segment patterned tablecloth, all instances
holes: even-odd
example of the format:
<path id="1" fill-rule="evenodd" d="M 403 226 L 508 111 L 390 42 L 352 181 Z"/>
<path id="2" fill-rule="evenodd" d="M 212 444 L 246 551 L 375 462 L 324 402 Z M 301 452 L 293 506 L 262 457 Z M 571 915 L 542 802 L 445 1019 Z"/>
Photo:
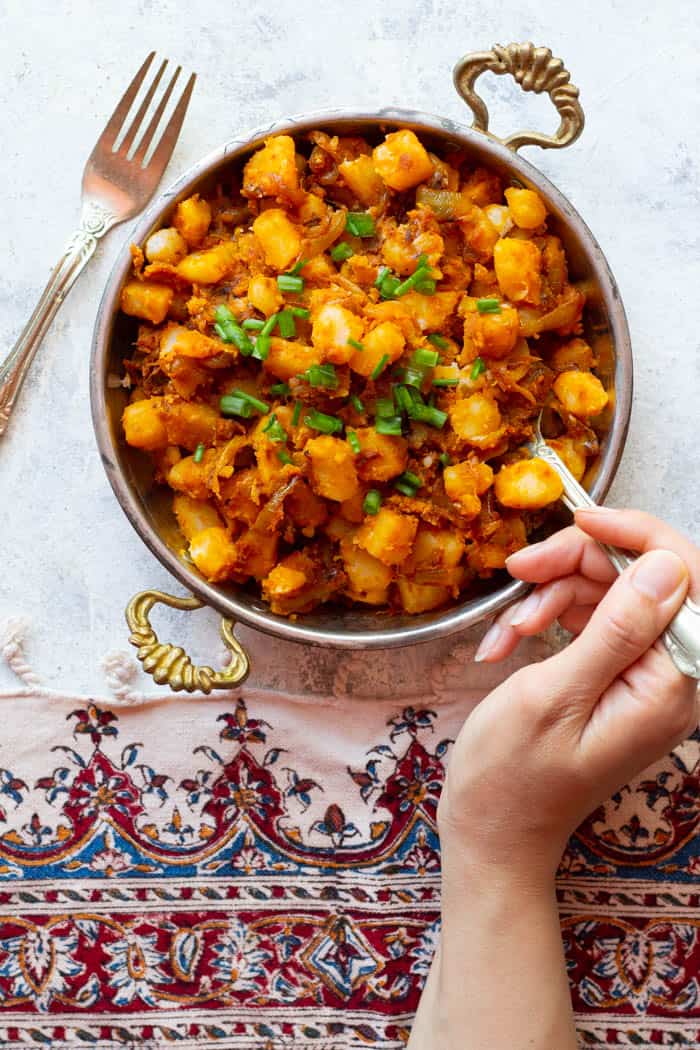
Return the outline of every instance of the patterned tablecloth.
<path id="1" fill-rule="evenodd" d="M 0 639 L 0 651 L 18 683 L 0 694 L 3 734 L 0 749 L 0 1046 L 112 1047 L 270 1049 L 307 1046 L 327 1050 L 375 1046 L 388 1050 L 403 1047 L 439 932 L 439 854 L 434 815 L 452 739 L 480 693 L 462 687 L 474 647 L 458 640 L 411 700 L 349 701 L 345 693 L 357 657 L 350 655 L 335 676 L 335 690 L 319 703 L 251 687 L 210 699 L 144 696 L 131 660 L 116 655 L 107 662 L 110 698 L 69 697 L 42 686 L 25 656 L 23 624 L 12 621 Z M 572 839 L 561 867 L 558 889 L 567 962 L 582 1046 L 700 1046 L 698 841 L 700 741 L 695 737 L 592 815 Z"/>

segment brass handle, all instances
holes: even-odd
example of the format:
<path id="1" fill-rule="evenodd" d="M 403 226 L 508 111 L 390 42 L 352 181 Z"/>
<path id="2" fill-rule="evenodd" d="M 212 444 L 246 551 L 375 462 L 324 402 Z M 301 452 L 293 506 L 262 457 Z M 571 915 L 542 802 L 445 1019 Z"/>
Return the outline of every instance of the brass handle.
<path id="1" fill-rule="evenodd" d="M 210 666 L 196 666 L 181 647 L 166 643 L 160 643 L 150 623 L 149 614 L 155 604 L 162 603 L 176 609 L 193 610 L 200 608 L 205 604 L 195 597 L 179 598 L 154 589 L 138 593 L 128 604 L 125 614 L 131 633 L 129 641 L 138 648 L 137 655 L 145 670 L 159 684 L 167 684 L 172 691 L 203 692 L 207 694 L 213 689 L 230 689 L 243 682 L 249 673 L 249 661 L 245 651 L 233 634 L 234 622 L 226 618 L 221 621 L 221 637 L 233 656 L 229 665 L 224 671 L 214 671 Z"/>
<path id="2" fill-rule="evenodd" d="M 545 148 L 561 148 L 574 142 L 582 132 L 586 120 L 578 99 L 579 91 L 570 81 L 570 76 L 561 59 L 554 58 L 550 49 L 528 43 L 512 44 L 506 46 L 496 45 L 489 51 L 469 53 L 456 64 L 453 74 L 455 87 L 474 114 L 473 127 L 484 132 L 488 132 L 489 114 L 486 105 L 474 88 L 477 78 L 483 73 L 489 71 L 499 75 L 509 73 L 525 91 L 547 92 L 560 115 L 561 123 L 553 136 L 531 131 L 523 131 L 502 140 L 503 144 L 515 151 L 525 145 L 535 145 Z"/>

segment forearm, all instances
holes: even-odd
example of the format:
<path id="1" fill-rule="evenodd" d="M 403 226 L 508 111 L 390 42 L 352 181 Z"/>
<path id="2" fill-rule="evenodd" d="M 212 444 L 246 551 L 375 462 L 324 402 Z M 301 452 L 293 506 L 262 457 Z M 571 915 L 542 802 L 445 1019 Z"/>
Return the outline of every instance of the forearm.
<path id="1" fill-rule="evenodd" d="M 553 886 L 529 884 L 528 873 L 515 876 L 484 871 L 463 862 L 443 846 L 444 867 L 441 941 L 419 1007 L 408 1050 L 553 1050 L 576 1050 L 576 1039 Z"/>

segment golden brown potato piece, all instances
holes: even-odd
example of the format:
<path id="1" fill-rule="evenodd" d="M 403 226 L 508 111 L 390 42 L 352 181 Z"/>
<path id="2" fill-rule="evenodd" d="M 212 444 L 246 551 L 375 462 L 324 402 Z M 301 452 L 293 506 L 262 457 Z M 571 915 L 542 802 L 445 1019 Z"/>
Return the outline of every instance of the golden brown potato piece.
<path id="1" fill-rule="evenodd" d="M 396 583 L 402 607 L 408 614 L 416 614 L 434 609 L 447 603 L 451 596 L 450 588 L 444 585 L 419 583 L 401 576 Z"/>
<path id="2" fill-rule="evenodd" d="M 284 210 L 275 208 L 264 211 L 253 222 L 253 231 L 263 249 L 268 265 L 277 270 L 282 271 L 289 267 L 298 256 L 302 242 L 300 230 L 295 224 L 291 222 Z"/>
<path id="3" fill-rule="evenodd" d="M 467 551 L 467 558 L 470 569 L 480 576 L 489 576 L 496 570 L 503 569 L 509 556 L 525 546 L 527 542 L 526 529 L 521 517 L 509 517 L 503 519 L 497 528 L 486 541 L 471 544 Z"/>
<path id="4" fill-rule="evenodd" d="M 513 302 L 539 304 L 541 289 L 541 253 L 532 241 L 508 237 L 501 239 L 496 243 L 493 253 L 494 265 L 499 287 L 503 296 Z"/>
<path id="5" fill-rule="evenodd" d="M 580 338 L 575 338 L 563 344 L 554 351 L 549 359 L 549 364 L 555 372 L 562 372 L 572 369 L 579 369 L 583 371 L 588 371 L 593 367 L 594 361 L 593 350 L 587 342 Z"/>
<path id="6" fill-rule="evenodd" d="M 220 582 L 229 578 L 232 574 L 234 569 L 236 554 L 235 546 L 227 530 L 223 526 L 206 527 L 193 535 L 190 541 L 189 552 L 193 562 L 202 574 L 212 582 Z"/>
<path id="7" fill-rule="evenodd" d="M 177 274 L 185 280 L 191 283 L 210 285 L 214 284 L 223 279 L 228 273 L 235 257 L 235 250 L 231 243 L 222 243 L 212 248 L 189 254 L 176 266 Z"/>
<path id="8" fill-rule="evenodd" d="M 540 509 L 560 499 L 563 491 L 563 483 L 554 468 L 539 458 L 517 461 L 501 468 L 495 478 L 494 489 L 497 498 L 502 505 L 515 509 L 532 510 Z"/>
<path id="9" fill-rule="evenodd" d="M 248 288 L 248 300 L 253 307 L 268 317 L 275 313 L 285 304 L 275 278 L 258 275 L 251 278 Z"/>
<path id="10" fill-rule="evenodd" d="M 175 495 L 173 499 L 173 508 L 179 527 L 186 539 L 190 540 L 197 533 L 209 528 L 224 527 L 221 518 L 213 505 L 205 500 L 198 500 L 181 493 Z"/>
<path id="11" fill-rule="evenodd" d="M 194 329 L 189 329 L 183 326 L 171 324 L 164 329 L 160 341 L 160 350 L 161 356 L 176 356 L 197 359 L 205 359 L 214 357 L 225 351 L 238 355 L 235 347 L 228 345 L 223 346 L 219 340 L 211 338 Z"/>
<path id="12" fill-rule="evenodd" d="M 279 135 L 266 139 L 264 147 L 255 152 L 245 166 L 243 178 L 243 191 L 246 196 L 252 197 L 279 196 L 284 193 L 293 193 L 298 190 L 299 183 L 294 139 L 286 135 Z"/>
<path id="13" fill-rule="evenodd" d="M 346 160 L 338 166 L 340 176 L 357 199 L 365 206 L 376 204 L 381 198 L 384 186 L 382 180 L 378 174 L 371 157 L 363 154 L 352 160 Z"/>
<path id="14" fill-rule="evenodd" d="M 173 225 L 189 247 L 195 247 L 203 240 L 208 231 L 212 217 L 211 208 L 208 202 L 200 198 L 198 193 L 178 204 L 173 219 Z"/>
<path id="15" fill-rule="evenodd" d="M 395 190 L 404 191 L 430 178 L 433 173 L 433 164 L 427 152 L 413 131 L 406 128 L 386 135 L 384 142 L 377 146 L 373 152 L 373 161 L 375 169 L 385 184 Z"/>
<path id="16" fill-rule="evenodd" d="M 169 443 L 181 446 L 194 451 L 200 443 L 207 445 L 213 444 L 221 417 L 216 409 L 207 404 L 200 404 L 184 401 L 174 403 L 166 402 L 163 409 L 165 417 Z"/>
<path id="17" fill-rule="evenodd" d="M 359 488 L 354 456 L 351 448 L 344 440 L 328 435 L 322 435 L 308 441 L 305 448 L 311 464 L 311 483 L 313 489 L 319 496 L 339 502 L 353 499 Z"/>
<path id="18" fill-rule="evenodd" d="M 149 262 L 155 262 L 175 265 L 187 254 L 188 245 L 177 229 L 171 227 L 161 229 L 153 233 L 146 242 L 145 249 L 145 255 Z"/>
<path id="19" fill-rule="evenodd" d="M 586 418 L 598 415 L 608 403 L 608 395 L 599 379 L 591 373 L 575 371 L 567 371 L 560 374 L 555 381 L 553 386 L 554 392 L 561 403 L 567 411 L 580 418 Z"/>
<path id="20" fill-rule="evenodd" d="M 354 600 L 371 605 L 382 605 L 387 601 L 388 591 L 393 573 L 389 567 L 355 544 L 353 535 L 349 534 L 339 542 L 344 569 L 348 578 L 347 594 Z"/>
<path id="21" fill-rule="evenodd" d="M 493 470 L 488 464 L 475 461 L 466 460 L 446 467 L 443 474 L 443 479 L 445 490 L 450 499 L 457 503 L 463 515 L 470 518 L 478 515 L 481 509 L 481 502 L 480 497 L 491 486 L 493 479 Z"/>
<path id="22" fill-rule="evenodd" d="M 161 323 L 166 317 L 174 296 L 174 291 L 170 286 L 144 281 L 135 280 L 127 282 L 122 291 L 120 301 L 122 311 L 128 315 L 141 318 L 155 324 Z"/>
<path id="23" fill-rule="evenodd" d="M 354 542 L 380 561 L 389 566 L 398 565 L 405 561 L 410 554 L 418 525 L 418 519 L 410 515 L 405 515 L 383 506 L 375 516 L 368 515 L 356 534 Z"/>
<path id="24" fill-rule="evenodd" d="M 357 458 L 357 471 L 362 481 L 383 482 L 396 477 L 406 469 L 408 458 L 408 449 L 406 441 L 402 437 L 379 434 L 374 427 L 357 429 L 356 433 L 362 450 Z"/>
<path id="25" fill-rule="evenodd" d="M 161 396 L 137 401 L 127 405 L 123 412 L 122 423 L 127 443 L 134 447 L 150 451 L 164 448 L 169 444 L 168 435 L 163 414 L 163 406 L 164 400 Z"/>
<path id="26" fill-rule="evenodd" d="M 536 229 L 546 221 L 547 213 L 544 203 L 538 193 L 532 190 L 512 187 L 505 190 L 504 195 L 508 204 L 509 211 L 513 221 L 518 227 L 528 230 Z"/>
<path id="27" fill-rule="evenodd" d="M 502 432 L 501 426 L 502 420 L 498 405 L 494 398 L 486 394 L 477 393 L 452 403 L 449 408 L 449 416 L 454 431 L 459 438 L 480 449 L 492 448 L 500 440 Z"/>
<path id="28" fill-rule="evenodd" d="M 331 302 L 324 305 L 315 313 L 312 330 L 312 343 L 321 353 L 324 359 L 335 364 L 346 364 L 357 351 L 350 343 L 351 339 L 358 342 L 362 341 L 364 325 L 362 319 L 340 304 Z"/>
<path id="29" fill-rule="evenodd" d="M 297 375 L 306 371 L 311 365 L 320 363 L 322 359 L 320 351 L 316 348 L 293 341 L 288 341 L 274 336 L 270 342 L 270 349 L 269 354 L 264 364 L 264 368 L 278 379 L 286 381 Z"/>
<path id="30" fill-rule="evenodd" d="M 547 443 L 559 456 L 577 480 L 581 480 L 585 474 L 587 459 L 585 449 L 581 443 L 570 437 L 563 437 L 556 439 L 548 439 Z"/>
<path id="31" fill-rule="evenodd" d="M 350 366 L 353 371 L 366 377 L 370 376 L 384 358 L 386 358 L 385 367 L 398 359 L 403 352 L 405 344 L 404 336 L 400 328 L 392 322 L 388 321 L 380 324 L 367 333 L 362 341 L 364 347 L 362 351 L 354 350 L 350 362 Z"/>

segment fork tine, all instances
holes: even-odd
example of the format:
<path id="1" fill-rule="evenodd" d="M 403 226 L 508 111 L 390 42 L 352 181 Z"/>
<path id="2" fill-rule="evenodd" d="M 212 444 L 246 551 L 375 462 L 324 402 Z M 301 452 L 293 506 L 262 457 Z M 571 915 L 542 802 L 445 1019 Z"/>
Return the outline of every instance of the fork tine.
<path id="1" fill-rule="evenodd" d="M 146 114 L 168 63 L 166 58 L 161 65 L 130 126 L 119 148 L 119 152 L 127 156 Z"/>
<path id="2" fill-rule="evenodd" d="M 192 73 L 178 103 L 147 166 L 149 170 L 153 168 L 155 173 L 157 169 L 158 178 L 166 167 L 175 146 L 185 117 L 196 79 L 196 74 Z"/>
<path id="3" fill-rule="evenodd" d="M 147 57 L 125 92 L 105 127 L 99 140 L 100 144 L 105 148 L 111 150 L 146 75 L 155 55 L 153 50 Z"/>
<path id="4" fill-rule="evenodd" d="M 150 145 L 164 112 L 181 71 L 181 66 L 178 66 L 164 93 L 158 106 L 144 134 L 139 143 L 138 149 L 134 155 L 134 160 L 142 163 Z"/>

